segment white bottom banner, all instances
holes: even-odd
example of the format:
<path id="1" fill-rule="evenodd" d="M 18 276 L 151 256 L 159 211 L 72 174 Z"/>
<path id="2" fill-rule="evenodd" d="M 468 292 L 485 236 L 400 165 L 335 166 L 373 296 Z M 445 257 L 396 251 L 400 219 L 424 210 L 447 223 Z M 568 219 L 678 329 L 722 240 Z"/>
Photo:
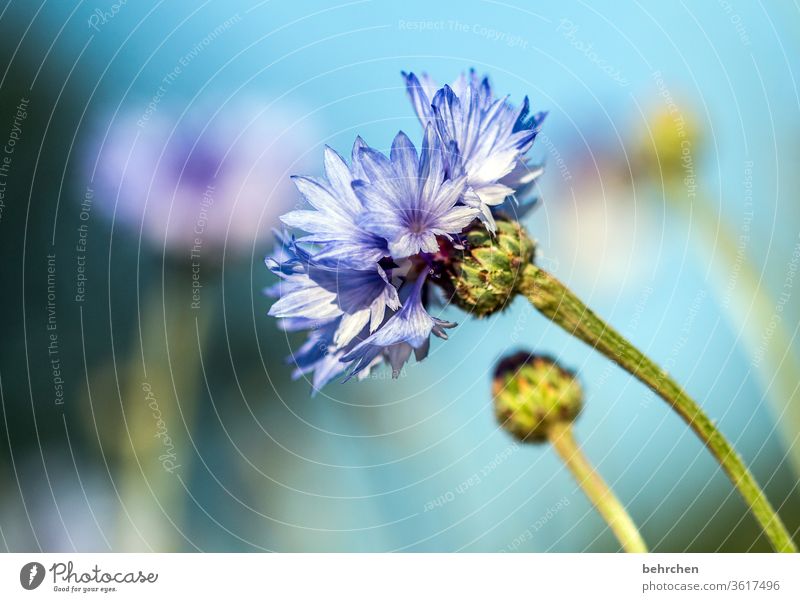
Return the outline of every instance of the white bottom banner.
<path id="1" fill-rule="evenodd" d="M 326 599 L 357 601 L 371 601 L 524 599 L 571 602 L 581 596 L 618 601 L 637 600 L 764 600 L 769 601 L 800 600 L 800 556 L 769 554 L 658 554 L 640 555 L 584 554 L 143 554 L 16 554 L 0 555 L 0 600 L 94 599 L 123 600 L 169 600 L 192 595 L 207 600 L 222 596 L 227 600 L 273 599 L 283 601 Z"/>

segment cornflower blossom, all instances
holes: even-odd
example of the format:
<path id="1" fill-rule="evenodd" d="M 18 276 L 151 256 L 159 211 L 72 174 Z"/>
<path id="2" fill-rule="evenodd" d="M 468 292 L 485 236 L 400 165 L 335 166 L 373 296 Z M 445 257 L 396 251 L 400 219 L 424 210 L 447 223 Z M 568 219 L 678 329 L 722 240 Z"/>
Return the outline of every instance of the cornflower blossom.
<path id="1" fill-rule="evenodd" d="M 465 175 L 467 179 L 463 202 L 480 210 L 480 217 L 490 231 L 496 230 L 492 209 L 512 197 L 528 202 L 523 205 L 522 212 L 531 205 L 530 193 L 543 169 L 541 165 L 527 163 L 524 156 L 531 148 L 547 114 L 543 112 L 530 114 L 529 102 L 526 96 L 519 108 L 515 108 L 506 97 L 495 99 L 487 76 L 480 80 L 473 69 L 466 75 L 462 74 L 453 84 L 440 88 L 425 74 L 403 73 L 409 97 L 423 127 L 433 123 L 445 146 L 452 144 L 459 150 L 453 154 L 449 170 L 453 177 Z"/>
<path id="2" fill-rule="evenodd" d="M 338 375 L 363 378 L 378 364 L 388 362 L 395 378 L 413 354 L 418 362 L 428 355 L 431 335 L 444 339 L 455 323 L 436 318 L 428 312 L 437 284 L 447 293 L 446 279 L 454 257 L 465 249 L 467 231 L 483 225 L 494 231 L 494 210 L 515 191 L 510 182 L 527 192 L 533 179 L 518 174 L 539 127 L 541 116 L 528 117 L 527 99 L 522 109 L 514 110 L 505 100 L 493 101 L 487 81 L 479 84 L 473 74 L 459 86 L 425 90 L 412 74 L 405 77 L 416 82 L 412 98 L 425 127 L 420 151 L 402 131 L 395 136 L 388 157 L 357 137 L 348 162 L 331 148 L 324 148 L 324 179 L 298 175 L 292 180 L 310 207 L 293 210 L 282 216 L 283 225 L 302 233 L 280 232 L 274 252 L 264 260 L 279 281 L 264 292 L 277 299 L 268 311 L 286 332 L 310 331 L 308 339 L 288 360 L 295 366 L 293 377 L 308 377 L 315 392 Z M 461 114 L 462 97 L 469 114 Z"/>

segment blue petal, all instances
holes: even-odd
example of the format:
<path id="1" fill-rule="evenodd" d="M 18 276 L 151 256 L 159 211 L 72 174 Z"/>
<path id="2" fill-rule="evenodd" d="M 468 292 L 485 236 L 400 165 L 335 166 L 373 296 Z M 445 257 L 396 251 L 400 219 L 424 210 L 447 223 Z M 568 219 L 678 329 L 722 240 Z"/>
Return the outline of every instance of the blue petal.
<path id="1" fill-rule="evenodd" d="M 388 254 L 387 242 L 382 238 L 359 227 L 358 220 L 363 211 L 362 204 L 352 187 L 354 172 L 366 178 L 360 159 L 354 159 L 351 172 L 343 158 L 327 146 L 324 152 L 326 180 L 303 176 L 294 176 L 293 180 L 301 193 L 314 209 L 301 209 L 289 212 L 280 218 L 289 227 L 301 229 L 309 234 L 300 239 L 301 243 L 317 245 L 320 256 L 318 260 L 332 260 L 351 267 L 368 268 Z M 354 144 L 353 151 L 358 157 L 366 146 L 360 138 Z"/>
<path id="2" fill-rule="evenodd" d="M 336 237 L 321 238 L 309 237 L 300 238 L 300 242 L 323 244 L 323 249 L 313 255 L 315 261 L 338 265 L 342 267 L 369 266 L 376 263 L 389 254 L 387 242 L 383 238 L 359 229 L 350 237 L 343 239 Z"/>
<path id="3" fill-rule="evenodd" d="M 425 124 L 432 120 L 431 99 L 426 92 L 416 75 L 409 73 L 401 72 L 406 84 L 406 88 L 412 103 L 412 105 L 420 121 Z"/>
<path id="4" fill-rule="evenodd" d="M 396 199 L 403 197 L 406 191 L 405 187 L 400 183 L 396 175 L 394 167 L 389 159 L 377 150 L 367 147 L 360 150 L 361 163 L 367 177 L 367 182 L 371 188 L 379 191 L 383 206 L 390 208 L 396 205 Z"/>
<path id="5" fill-rule="evenodd" d="M 384 271 L 374 262 L 365 269 L 354 269 L 335 263 L 320 262 L 306 252 L 293 241 L 283 240 L 280 250 L 272 257 L 266 260 L 271 270 L 281 278 L 280 282 L 269 289 L 270 295 L 280 297 L 269 310 L 270 315 L 281 318 L 304 318 L 322 320 L 366 310 L 371 314 L 377 312 L 381 317 L 386 306 L 394 310 L 399 304 L 396 291 L 389 282 Z"/>
<path id="6" fill-rule="evenodd" d="M 367 179 L 360 160 L 360 152 L 362 148 L 367 148 L 368 146 L 364 140 L 360 136 L 356 136 L 352 150 L 351 168 L 353 179 L 363 180 Z"/>
<path id="7" fill-rule="evenodd" d="M 324 319 L 336 317 L 342 314 L 342 310 L 336 306 L 336 294 L 314 284 L 307 278 L 305 283 L 289 283 L 285 281 L 281 283 L 282 287 L 280 298 L 272 305 L 269 311 L 270 316 L 281 318 L 301 317 L 313 319 Z"/>
<path id="8" fill-rule="evenodd" d="M 307 340 L 300 348 L 287 358 L 287 362 L 296 366 L 292 376 L 295 380 L 312 373 L 311 383 L 312 387 L 312 396 L 334 378 L 347 368 L 347 364 L 341 361 L 343 352 L 331 352 L 333 341 L 334 333 L 339 324 L 339 319 L 310 332 Z"/>
<path id="9" fill-rule="evenodd" d="M 342 157 L 336 151 L 325 145 L 324 154 L 324 163 L 325 173 L 333 193 L 333 194 L 345 208 L 347 217 L 354 215 L 361 211 L 362 207 L 352 190 L 351 183 L 354 178 L 350 170 Z"/>
<path id="10" fill-rule="evenodd" d="M 321 288 L 335 295 L 335 302 L 341 311 L 347 314 L 351 314 L 369 307 L 377 297 L 394 293 L 396 298 L 396 290 L 388 281 L 382 269 L 376 265 L 371 270 L 356 270 L 325 267 L 315 264 L 309 267 L 309 278 Z"/>
<path id="11" fill-rule="evenodd" d="M 292 179 L 300 192 L 311 205 L 320 212 L 339 219 L 347 220 L 356 212 L 360 209 L 360 205 L 353 207 L 350 201 L 351 193 L 344 197 L 335 195 L 329 187 L 324 183 L 312 177 L 304 176 L 292 176 Z"/>
<path id="12" fill-rule="evenodd" d="M 392 144 L 390 155 L 394 174 L 393 174 L 404 188 L 403 196 L 412 197 L 418 195 L 418 170 L 419 162 L 417 152 L 414 146 L 408 137 L 401 131 L 396 136 Z"/>
<path id="13" fill-rule="evenodd" d="M 426 349 L 431 332 L 442 338 L 447 338 L 444 329 L 455 327 L 454 323 L 447 322 L 431 317 L 424 308 L 421 295 L 426 276 L 421 274 L 418 278 L 410 295 L 405 301 L 401 309 L 380 328 L 343 357 L 344 362 L 354 362 L 350 369 L 351 376 L 370 364 L 380 353 L 387 353 L 390 357 L 394 354 L 393 376 L 397 376 L 400 368 L 410 355 L 412 349 Z"/>

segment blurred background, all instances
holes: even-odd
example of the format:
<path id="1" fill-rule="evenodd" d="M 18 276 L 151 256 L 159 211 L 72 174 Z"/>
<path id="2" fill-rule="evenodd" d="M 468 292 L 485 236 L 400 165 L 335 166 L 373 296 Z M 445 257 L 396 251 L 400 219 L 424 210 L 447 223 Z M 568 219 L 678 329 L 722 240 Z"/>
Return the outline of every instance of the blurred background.
<path id="1" fill-rule="evenodd" d="M 489 74 L 496 92 L 550 113 L 530 156 L 546 161 L 539 207 L 524 222 L 539 243 L 539 261 L 682 383 L 733 441 L 794 534 L 800 527 L 800 340 L 800 274 L 800 143 L 800 15 L 791 3 L 714 2 L 550 3 L 467 1 L 445 6 L 429 2 L 160 2 L 9 0 L 0 9 L 0 213 L 2 346 L 0 350 L 0 549 L 15 551 L 617 551 L 617 543 L 547 446 L 517 446 L 493 421 L 490 376 L 498 357 L 521 348 L 549 353 L 579 373 L 588 397 L 575 431 L 586 451 L 625 503 L 655 551 L 766 551 L 767 544 L 731 484 L 682 421 L 638 382 L 533 312 L 521 298 L 502 314 L 480 321 L 447 307 L 440 316 L 460 323 L 446 343 L 436 340 L 426 362 L 409 365 L 395 382 L 383 371 L 362 382 L 334 383 L 312 398 L 308 381 L 292 381 L 285 358 L 301 341 L 278 330 L 261 289 L 273 282 L 263 264 L 280 214 L 302 202 L 287 179 L 292 173 L 319 174 L 325 143 L 347 155 L 356 135 L 384 150 L 400 128 L 418 142 L 421 130 L 403 88 L 400 70 L 426 71 L 443 84 L 470 67 Z"/>

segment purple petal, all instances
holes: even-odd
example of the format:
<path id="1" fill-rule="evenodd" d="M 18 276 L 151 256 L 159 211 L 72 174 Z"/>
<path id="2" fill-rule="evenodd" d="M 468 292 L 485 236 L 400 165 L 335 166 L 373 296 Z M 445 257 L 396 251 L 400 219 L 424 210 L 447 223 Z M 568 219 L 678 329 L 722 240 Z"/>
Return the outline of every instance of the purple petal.
<path id="1" fill-rule="evenodd" d="M 431 331 L 441 337 L 444 333 L 444 328 L 452 328 L 455 324 L 432 318 L 423 307 L 421 295 L 426 275 L 419 276 L 410 295 L 403 304 L 402 308 L 380 328 L 343 357 L 343 362 L 354 361 L 350 374 L 354 374 L 371 362 L 379 354 L 385 351 L 389 352 L 389 358 L 400 353 L 400 359 L 404 358 L 400 365 L 393 365 L 393 375 L 396 375 L 403 362 L 410 357 L 411 350 L 424 348 L 428 343 Z M 404 344 L 408 346 L 398 347 Z"/>
<path id="2" fill-rule="evenodd" d="M 420 121 L 425 124 L 432 120 L 433 117 L 431 107 L 431 98 L 415 74 L 401 72 L 406 84 L 406 88 L 412 103 L 412 105 Z"/>

